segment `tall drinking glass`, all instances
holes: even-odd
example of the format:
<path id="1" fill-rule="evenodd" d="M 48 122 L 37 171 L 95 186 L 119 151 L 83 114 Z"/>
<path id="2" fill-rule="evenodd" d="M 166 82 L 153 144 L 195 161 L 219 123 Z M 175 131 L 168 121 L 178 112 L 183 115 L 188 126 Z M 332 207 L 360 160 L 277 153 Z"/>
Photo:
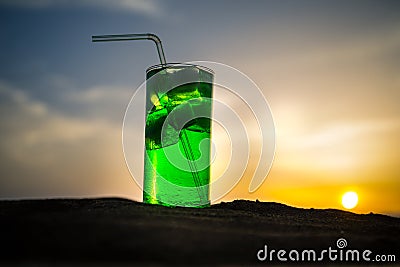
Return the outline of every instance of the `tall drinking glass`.
<path id="1" fill-rule="evenodd" d="M 209 192 L 210 176 L 211 128 L 213 81 L 213 71 L 202 66 L 186 64 L 161 64 L 150 67 L 146 73 L 146 118 L 145 141 L 143 199 L 145 203 L 159 204 L 169 206 L 202 207 L 209 206 L 210 202 Z"/>

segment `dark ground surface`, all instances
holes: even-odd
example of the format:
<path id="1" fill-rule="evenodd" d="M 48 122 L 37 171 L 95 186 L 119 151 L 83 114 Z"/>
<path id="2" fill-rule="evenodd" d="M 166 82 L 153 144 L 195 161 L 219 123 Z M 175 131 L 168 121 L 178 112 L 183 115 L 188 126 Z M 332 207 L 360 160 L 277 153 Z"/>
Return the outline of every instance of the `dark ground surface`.
<path id="1" fill-rule="evenodd" d="M 287 250 L 286 259 L 291 249 L 313 249 L 320 255 L 321 250 L 330 248 L 337 249 L 336 241 L 340 238 L 347 239 L 347 247 L 343 249 L 372 250 L 371 259 L 377 254 L 396 255 L 396 264 L 400 266 L 400 219 L 383 215 L 373 214 L 362 215 L 336 210 L 299 209 L 276 203 L 241 201 L 217 204 L 209 208 L 200 209 L 188 208 L 170 208 L 139 203 L 123 199 L 109 198 L 105 199 L 28 200 L 14 201 L 0 201 L 0 236 L 1 240 L 0 265 L 77 265 L 110 266 L 121 265 L 125 266 L 148 265 L 219 265 L 230 266 L 270 264 L 269 258 L 263 262 L 257 261 L 257 252 L 268 244 L 268 250 Z M 328 259 L 327 263 L 337 265 L 339 261 L 332 262 Z M 274 254 L 274 263 L 280 263 Z"/>

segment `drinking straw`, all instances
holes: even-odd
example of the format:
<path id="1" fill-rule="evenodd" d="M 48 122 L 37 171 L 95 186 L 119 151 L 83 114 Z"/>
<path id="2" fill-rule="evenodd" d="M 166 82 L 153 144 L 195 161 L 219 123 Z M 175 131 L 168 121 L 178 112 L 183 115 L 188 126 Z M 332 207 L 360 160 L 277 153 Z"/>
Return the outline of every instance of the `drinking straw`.
<path id="1" fill-rule="evenodd" d="M 140 34 L 130 34 L 108 35 L 100 35 L 92 36 L 92 42 L 97 42 L 118 41 L 139 40 L 150 40 L 155 42 L 159 58 L 162 65 L 166 65 L 166 61 L 165 56 L 162 45 L 161 40 L 157 35 L 150 33 L 144 33 Z"/>
<path id="2" fill-rule="evenodd" d="M 162 45 L 161 40 L 157 35 L 150 33 L 143 33 L 139 34 L 128 34 L 106 35 L 98 35 L 92 36 L 92 42 L 99 42 L 118 41 L 141 40 L 150 40 L 154 42 L 156 46 L 159 58 L 162 66 L 166 66 L 166 60 Z M 198 192 L 201 203 L 206 203 L 203 202 L 204 198 L 203 194 L 200 189 L 201 183 L 199 175 L 197 170 L 197 166 L 195 161 L 193 152 L 185 129 L 182 129 L 183 134 L 183 138 L 180 137 L 181 142 L 187 159 L 188 159 L 188 164 L 191 171 L 196 188 Z"/>

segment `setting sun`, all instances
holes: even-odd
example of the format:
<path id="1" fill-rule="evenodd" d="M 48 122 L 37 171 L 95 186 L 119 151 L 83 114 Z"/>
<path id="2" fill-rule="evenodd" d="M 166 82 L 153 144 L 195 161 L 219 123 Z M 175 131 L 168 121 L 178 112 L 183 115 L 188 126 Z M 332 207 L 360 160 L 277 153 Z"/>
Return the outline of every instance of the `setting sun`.
<path id="1" fill-rule="evenodd" d="M 344 208 L 348 209 L 352 209 L 357 206 L 358 202 L 358 197 L 357 193 L 350 191 L 351 192 L 346 192 L 342 197 L 342 204 Z"/>

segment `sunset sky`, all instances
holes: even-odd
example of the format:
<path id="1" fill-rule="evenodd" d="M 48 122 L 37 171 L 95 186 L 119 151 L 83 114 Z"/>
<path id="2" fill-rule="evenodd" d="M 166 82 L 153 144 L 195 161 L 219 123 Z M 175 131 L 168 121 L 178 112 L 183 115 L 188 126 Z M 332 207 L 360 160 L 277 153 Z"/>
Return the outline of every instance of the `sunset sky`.
<path id="1" fill-rule="evenodd" d="M 78 0 L 74 1 L 52 0 L 0 0 L 0 115 L 0 199 L 64 197 L 118 196 L 141 201 L 141 191 L 132 178 L 125 164 L 121 141 L 122 121 L 129 99 L 144 80 L 146 68 L 159 62 L 154 46 L 149 42 L 98 44 L 91 43 L 91 35 L 152 32 L 161 36 L 168 62 L 213 61 L 229 65 L 248 75 L 263 92 L 273 113 L 276 133 L 276 155 L 269 177 L 255 193 L 248 193 L 250 178 L 246 176 L 222 201 L 244 199 L 280 202 L 299 207 L 343 209 L 340 198 L 347 191 L 358 192 L 359 205 L 351 211 L 382 213 L 400 216 L 400 1 L 180 1 Z M 143 153 L 143 148 L 138 148 L 138 153 Z"/>

